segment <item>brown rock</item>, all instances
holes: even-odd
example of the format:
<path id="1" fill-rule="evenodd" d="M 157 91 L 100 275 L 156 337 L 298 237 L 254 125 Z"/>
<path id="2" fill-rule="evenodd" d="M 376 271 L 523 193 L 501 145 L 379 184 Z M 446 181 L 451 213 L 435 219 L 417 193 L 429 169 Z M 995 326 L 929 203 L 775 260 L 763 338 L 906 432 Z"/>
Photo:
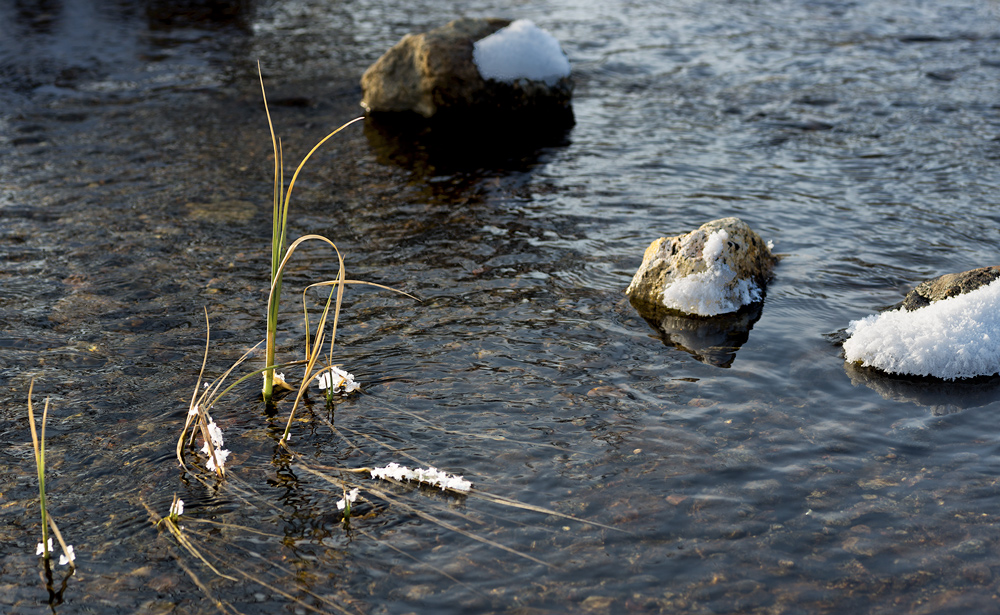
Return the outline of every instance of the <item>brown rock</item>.
<path id="1" fill-rule="evenodd" d="M 958 273 L 946 274 L 934 279 L 923 282 L 907 294 L 902 304 L 902 308 L 908 311 L 912 311 L 928 305 L 933 302 L 967 293 L 987 285 L 1000 278 L 1000 266 L 989 266 Z"/>
<path id="2" fill-rule="evenodd" d="M 758 299 L 777 262 L 766 243 L 742 220 L 731 217 L 710 222 L 687 234 L 657 239 L 646 250 L 643 261 L 626 292 L 631 303 L 644 318 L 657 321 L 670 314 L 679 312 L 703 316 L 708 316 L 737 311 L 756 290 Z M 688 306 L 677 304 L 668 306 L 663 299 L 664 289 L 691 275 L 711 276 L 710 267 L 718 274 L 712 280 L 719 292 L 718 302 Z M 706 242 L 716 231 L 725 231 L 727 237 L 716 259 L 706 259 L 704 252 Z"/>
<path id="3" fill-rule="evenodd" d="M 484 80 L 473 60 L 473 43 L 511 24 L 509 20 L 492 18 L 486 19 L 462 18 L 425 33 L 407 35 L 364 73 L 361 82 L 363 93 L 362 105 L 369 113 L 414 113 L 425 118 L 451 114 L 490 113 L 517 114 L 523 112 L 542 112 L 571 113 L 569 105 L 572 85 L 568 77 L 551 86 L 543 82 L 523 80 L 510 84 Z"/>

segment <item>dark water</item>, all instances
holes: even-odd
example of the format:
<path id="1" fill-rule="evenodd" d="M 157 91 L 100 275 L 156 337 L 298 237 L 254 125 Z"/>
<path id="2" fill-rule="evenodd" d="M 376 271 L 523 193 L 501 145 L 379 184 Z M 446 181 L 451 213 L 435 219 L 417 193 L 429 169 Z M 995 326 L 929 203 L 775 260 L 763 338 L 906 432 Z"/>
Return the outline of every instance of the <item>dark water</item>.
<path id="1" fill-rule="evenodd" d="M 555 2 L 499 3 L 290 1 L 213 14 L 162 13 L 159 3 L 54 0 L 0 4 L 0 545 L 0 612 L 51 613 L 34 546 L 40 535 L 26 408 L 28 383 L 53 400 L 48 435 L 50 507 L 79 560 L 56 612 L 135 613 L 419 612 L 930 613 L 995 611 L 999 579 L 997 379 L 960 383 L 894 379 L 844 365 L 838 342 L 848 322 L 893 304 L 920 279 L 996 263 L 1000 177 L 1000 22 L 996 3 L 926 2 Z M 293 427 L 296 462 L 277 446 L 290 400 L 270 418 L 259 400 L 258 380 L 240 386 L 212 412 L 233 452 L 226 483 L 180 471 L 173 450 L 200 367 L 206 306 L 213 326 L 209 373 L 217 376 L 263 336 L 270 224 L 270 146 L 254 70 L 261 59 L 287 161 L 297 160 L 326 132 L 359 113 L 359 74 L 406 32 L 437 26 L 459 15 L 531 18 L 562 41 L 574 68 L 576 126 L 565 135 L 485 135 L 460 144 L 371 125 L 349 127 L 311 160 L 293 195 L 292 235 L 326 233 L 346 255 L 349 277 L 400 287 L 424 301 L 351 288 L 335 355 L 364 384 L 364 393 L 338 404 L 332 421 L 316 395 Z M 652 330 L 622 296 L 648 242 L 730 214 L 742 217 L 783 255 L 761 310 L 731 328 Z M 407 456 L 471 479 L 478 490 L 600 524 L 322 470 L 364 488 L 348 531 L 335 507 L 342 491 L 305 468 L 414 464 Z M 336 261 L 318 247 L 304 250 L 287 277 L 281 353 L 298 359 L 302 329 L 297 294 L 304 283 L 335 276 Z M 197 548 L 233 581 L 216 574 L 151 524 L 146 505 L 164 515 L 175 492 L 187 503 L 184 525 Z"/>

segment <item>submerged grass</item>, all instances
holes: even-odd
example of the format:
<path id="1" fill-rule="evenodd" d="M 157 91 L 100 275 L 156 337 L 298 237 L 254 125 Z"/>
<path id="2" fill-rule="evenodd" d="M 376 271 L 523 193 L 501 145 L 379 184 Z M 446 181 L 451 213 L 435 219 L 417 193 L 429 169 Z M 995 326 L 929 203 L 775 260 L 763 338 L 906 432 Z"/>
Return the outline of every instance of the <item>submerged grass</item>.
<path id="1" fill-rule="evenodd" d="M 67 545 L 53 517 L 48 510 L 45 481 L 45 431 L 49 406 L 49 398 L 45 400 L 42 414 L 40 430 L 37 430 L 33 404 L 33 395 L 34 379 L 32 379 L 29 386 L 27 409 L 39 487 L 39 502 L 41 522 L 41 541 L 36 548 L 36 554 L 43 557 L 45 578 L 49 597 L 49 605 L 53 607 L 60 604 L 69 579 L 76 572 L 76 559 L 73 545 Z M 58 590 L 54 589 L 51 561 L 53 551 L 49 528 L 63 550 L 59 560 L 59 565 L 69 565 L 69 569 Z"/>
<path id="2" fill-rule="evenodd" d="M 262 77 L 259 72 L 262 93 L 274 155 L 274 175 L 270 283 L 266 315 L 267 336 L 220 375 L 208 381 L 205 375 L 211 342 L 209 316 L 206 308 L 206 338 L 203 360 L 176 448 L 178 462 L 186 471 L 184 449 L 193 450 L 197 436 L 201 436 L 207 468 L 219 478 L 213 484 L 199 473 L 188 472 L 207 487 L 242 501 L 247 506 L 280 514 L 284 511 L 235 476 L 226 475 L 225 464 L 227 455 L 221 430 L 209 413 L 237 385 L 262 374 L 264 403 L 274 409 L 278 387 L 296 392 L 277 445 L 288 461 L 288 468 L 334 486 L 328 509 L 339 509 L 343 527 L 350 537 L 352 517 L 360 523 L 393 508 L 453 533 L 544 567 L 554 566 L 540 557 L 513 548 L 495 539 L 496 527 L 482 533 L 483 521 L 452 506 L 422 505 L 407 500 L 408 493 L 386 487 L 384 481 L 403 489 L 405 484 L 420 486 L 409 493 L 432 489 L 464 503 L 467 497 L 503 508 L 523 510 L 607 530 L 622 531 L 612 527 L 478 490 L 462 477 L 449 475 L 420 461 L 415 455 L 361 431 L 337 428 L 330 419 L 315 412 L 312 416 L 349 444 L 352 450 L 373 457 L 403 457 L 418 465 L 416 471 L 393 463 L 381 468 L 365 467 L 351 468 L 322 465 L 295 452 L 289 445 L 293 421 L 312 382 L 325 382 L 327 408 L 332 408 L 336 378 L 343 384 L 351 376 L 334 365 L 334 351 L 346 286 L 367 285 L 417 298 L 391 287 L 347 278 L 344 256 L 333 240 L 319 234 L 306 234 L 288 243 L 289 202 L 296 181 L 306 162 L 326 141 L 363 117 L 347 122 L 316 143 L 298 165 L 285 189 L 281 143 L 275 134 Z M 184 504 L 175 495 L 168 514 L 162 517 L 143 501 L 155 525 L 166 529 L 178 547 L 220 579 L 236 583 L 252 582 L 296 604 L 300 609 L 318 613 L 347 613 L 358 612 L 302 586 L 295 579 L 293 592 L 280 589 L 281 578 L 297 579 L 297 572 L 230 541 L 225 541 L 219 528 L 254 534 L 254 541 L 271 540 L 287 546 L 287 538 L 240 526 L 186 517 L 189 529 L 180 524 Z M 307 242 L 318 243 L 331 250 L 337 261 L 336 278 L 306 285 L 302 292 L 304 331 L 304 357 L 280 364 L 276 362 L 276 338 L 283 273 L 298 248 Z M 171 548 L 170 552 L 220 613 L 238 613 L 233 605 L 214 596 L 205 582 Z M 264 344 L 264 366 L 229 382 L 236 369 L 252 356 Z M 325 297 L 315 328 L 311 328 L 308 295 L 320 289 Z M 448 430 L 403 409 L 399 411 L 439 431 L 460 436 L 493 440 L 502 438 Z M 302 366 L 303 372 L 297 388 L 289 384 L 279 369 Z M 206 531 L 189 528 L 193 523 L 215 525 Z M 247 564 L 251 560 L 261 560 L 259 569 Z M 362 450 L 374 444 L 379 453 Z M 459 584 L 450 574 L 431 568 Z M 370 532 L 361 532 L 381 544 Z M 233 559 L 234 551 L 245 552 Z M 512 444 L 532 444 L 510 440 Z"/>
<path id="3" fill-rule="evenodd" d="M 262 74 L 258 65 L 258 71 L 274 156 L 274 175 L 270 272 L 270 289 L 267 308 L 267 333 L 265 347 L 265 368 L 262 394 L 266 403 L 272 403 L 275 385 L 291 389 L 282 378 L 276 379 L 274 370 L 276 334 L 282 284 L 282 275 L 285 265 L 297 246 L 307 239 L 317 239 L 327 242 L 336 250 L 336 246 L 327 238 L 317 235 L 312 235 L 299 238 L 291 245 L 287 244 L 288 215 L 291 196 L 296 180 L 307 161 L 324 143 L 348 126 L 365 119 L 361 116 L 344 124 L 316 143 L 297 166 L 286 190 L 284 186 L 283 153 L 280 140 L 276 137 L 266 97 Z M 343 259 L 337 250 L 340 267 L 340 283 L 337 287 L 337 298 L 331 344 L 336 332 L 336 317 L 339 313 L 343 290 Z"/>

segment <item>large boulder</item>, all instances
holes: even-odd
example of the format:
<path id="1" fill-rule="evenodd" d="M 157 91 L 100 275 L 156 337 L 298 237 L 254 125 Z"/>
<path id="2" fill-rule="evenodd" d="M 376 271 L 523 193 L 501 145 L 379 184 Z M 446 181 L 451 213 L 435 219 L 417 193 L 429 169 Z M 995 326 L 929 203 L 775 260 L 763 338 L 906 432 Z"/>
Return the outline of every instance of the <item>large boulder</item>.
<path id="1" fill-rule="evenodd" d="M 934 279 L 923 282 L 908 293 L 900 306 L 909 312 L 929 305 L 933 302 L 967 293 L 989 284 L 1000 277 L 1000 266 L 987 266 L 959 273 L 946 274 Z"/>
<path id="2" fill-rule="evenodd" d="M 762 300 L 765 284 L 771 276 L 776 260 L 767 244 L 740 218 L 730 217 L 712 221 L 689 233 L 655 240 L 645 251 L 644 259 L 626 292 L 631 303 L 644 318 L 657 321 L 672 313 L 681 313 L 698 316 L 712 316 L 735 312 L 743 306 Z"/>
<path id="3" fill-rule="evenodd" d="M 364 72 L 361 82 L 363 93 L 362 106 L 371 114 L 400 113 L 414 114 L 427 118 L 482 116 L 486 114 L 509 116 L 551 116 L 572 118 L 570 103 L 572 84 L 568 75 L 555 80 L 531 79 L 498 80 L 483 78 L 473 56 L 476 43 L 510 25 L 510 20 L 492 18 L 482 19 L 462 18 L 425 33 L 407 35 Z"/>

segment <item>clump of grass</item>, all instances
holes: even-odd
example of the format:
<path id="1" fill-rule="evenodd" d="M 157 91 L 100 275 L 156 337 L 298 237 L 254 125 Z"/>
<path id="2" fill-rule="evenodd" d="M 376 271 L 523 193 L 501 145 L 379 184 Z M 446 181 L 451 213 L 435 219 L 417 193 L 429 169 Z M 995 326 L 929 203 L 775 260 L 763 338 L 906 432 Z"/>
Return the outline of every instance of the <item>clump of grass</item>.
<path id="1" fill-rule="evenodd" d="M 38 546 L 36 554 L 41 555 L 46 563 L 47 569 L 53 552 L 52 539 L 47 532 L 50 528 L 62 550 L 59 565 L 70 565 L 70 575 L 75 569 L 75 553 L 72 545 L 67 545 L 53 517 L 48 513 L 45 483 L 45 430 L 49 405 L 49 398 L 45 400 L 41 422 L 40 435 L 36 429 L 36 424 L 32 400 L 34 380 L 33 378 L 29 386 L 28 401 L 28 415 L 34 453 L 39 486 L 39 497 L 42 539 Z"/>
<path id="2" fill-rule="evenodd" d="M 292 389 L 282 378 L 275 378 L 275 344 L 284 266 L 297 246 L 309 239 L 323 240 L 337 252 L 343 274 L 343 260 L 333 241 L 318 235 L 302 236 L 289 246 L 287 238 L 289 203 L 296 179 L 309 158 L 327 141 L 348 126 L 365 119 L 361 116 L 344 124 L 316 143 L 297 166 L 286 189 L 284 185 L 283 154 L 280 140 L 276 136 L 267 103 L 262 74 L 258 65 L 258 71 L 274 156 L 274 177 L 272 223 L 270 285 L 266 317 L 267 329 L 265 348 L 265 363 L 264 380 L 262 393 L 266 403 L 271 404 L 275 386 Z M 336 318 L 341 305 L 344 279 L 339 280 L 333 332 L 330 339 L 335 336 Z"/>
<path id="3" fill-rule="evenodd" d="M 188 417 L 178 440 L 177 457 L 182 467 L 186 468 L 183 456 L 184 441 L 187 436 L 189 446 L 194 444 L 195 437 L 200 433 L 205 444 L 202 451 L 208 458 L 207 467 L 221 478 L 225 477 L 225 463 L 228 452 L 223 446 L 222 432 L 208 413 L 220 398 L 246 379 L 257 374 L 263 374 L 262 394 L 266 404 L 272 405 L 276 388 L 295 390 L 277 370 L 291 365 L 305 365 L 305 371 L 280 442 L 283 446 L 287 444 L 294 415 L 311 382 L 318 379 L 325 385 L 327 403 L 332 403 L 333 396 L 338 387 L 346 393 L 358 388 L 351 375 L 333 365 L 333 352 L 345 286 L 349 284 L 363 284 L 394 291 L 415 299 L 412 295 L 375 283 L 346 279 L 344 258 L 334 242 L 322 235 L 307 234 L 288 244 L 287 232 L 290 200 L 297 178 L 311 156 L 327 141 L 348 126 L 365 118 L 359 117 L 344 124 L 316 143 L 297 166 L 286 189 L 284 183 L 284 168 L 281 142 L 276 136 L 268 106 L 262 74 L 258 65 L 259 78 L 274 156 L 274 173 L 270 274 L 270 287 L 266 313 L 265 366 L 239 379 L 223 389 L 224 382 L 236 367 L 248 358 L 254 349 L 245 354 L 219 378 L 202 385 L 210 342 L 207 332 L 205 352 L 200 373 L 189 406 Z M 317 241 L 327 244 L 335 253 L 338 263 L 337 279 L 307 285 L 302 298 L 305 326 L 305 359 L 283 364 L 276 364 L 276 337 L 283 273 L 295 250 L 306 241 Z M 312 289 L 327 287 L 330 291 L 313 336 L 311 336 L 306 294 Z M 327 365 L 319 367 L 320 355 L 325 344 L 329 346 Z M 210 329 L 206 311 L 206 331 Z M 329 322 L 330 328 L 328 341 L 326 328 Z"/>
<path id="4" fill-rule="evenodd" d="M 281 141 L 276 137 L 268 106 L 262 74 L 258 65 L 262 95 L 273 149 L 274 163 L 270 288 L 267 305 L 264 379 L 262 392 L 265 403 L 272 404 L 276 387 L 294 390 L 276 370 L 276 335 L 282 285 L 283 271 L 296 249 L 306 241 L 317 241 L 327 244 L 336 255 L 338 262 L 337 279 L 308 285 L 303 291 L 303 304 L 305 327 L 305 372 L 281 440 L 284 445 L 287 441 L 294 414 L 312 380 L 326 378 L 328 384 L 333 384 L 338 376 L 342 384 L 346 379 L 333 363 L 333 352 L 343 299 L 344 287 L 349 284 L 364 284 L 399 293 L 415 299 L 412 295 L 383 285 L 363 281 L 346 279 L 344 258 L 335 243 L 327 237 L 316 234 L 307 234 L 288 244 L 287 236 L 289 205 L 295 182 L 306 163 L 323 144 L 347 127 L 365 118 L 359 117 L 344 124 L 316 143 L 297 166 L 286 189 L 284 185 L 283 156 Z M 330 291 L 311 342 L 306 294 L 311 289 L 329 287 Z M 325 344 L 329 345 L 328 361 L 324 367 L 317 369 L 321 351 Z M 337 386 L 325 386 L 327 402 L 331 403 Z M 326 324 L 330 323 L 329 341 L 326 338 Z"/>

